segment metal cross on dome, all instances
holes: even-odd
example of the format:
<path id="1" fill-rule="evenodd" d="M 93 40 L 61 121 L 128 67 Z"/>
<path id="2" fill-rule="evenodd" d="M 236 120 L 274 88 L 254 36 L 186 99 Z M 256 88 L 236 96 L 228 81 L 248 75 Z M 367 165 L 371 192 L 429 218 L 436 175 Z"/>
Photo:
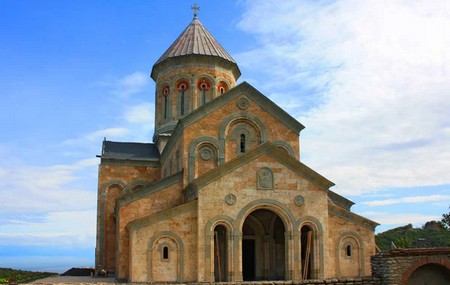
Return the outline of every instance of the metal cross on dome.
<path id="1" fill-rule="evenodd" d="M 196 3 L 192 5 L 191 8 L 194 12 L 194 18 L 197 18 L 198 14 L 199 9 L 200 11 L 200 6 L 199 8 L 198 3 L 197 5 Z"/>

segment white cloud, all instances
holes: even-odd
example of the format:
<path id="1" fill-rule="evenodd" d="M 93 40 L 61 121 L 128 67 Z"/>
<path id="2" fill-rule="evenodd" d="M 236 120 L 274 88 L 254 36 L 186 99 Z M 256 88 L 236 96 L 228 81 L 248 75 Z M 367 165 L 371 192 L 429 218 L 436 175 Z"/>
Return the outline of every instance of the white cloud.
<path id="1" fill-rule="evenodd" d="M 57 245 L 60 247 L 94 247 L 95 241 L 96 210 L 90 210 L 88 211 L 71 211 L 51 212 L 46 214 L 45 218 L 40 221 L 22 222 L 20 224 L 12 223 L 8 223 L 0 225 L 0 245 L 31 246 L 46 246 Z"/>
<path id="2" fill-rule="evenodd" d="M 428 196 L 422 196 L 408 197 L 393 199 L 380 200 L 361 202 L 363 204 L 370 206 L 382 206 L 398 204 L 413 203 L 426 203 L 433 202 L 450 201 L 450 195 L 430 195 Z"/>
<path id="3" fill-rule="evenodd" d="M 130 130 L 130 134 L 127 139 L 129 141 L 131 140 L 143 142 L 147 142 L 151 140 L 154 127 L 154 104 L 146 102 L 131 106 L 125 109 L 124 114 L 124 119 L 127 125 Z"/>
<path id="4" fill-rule="evenodd" d="M 127 122 L 140 124 L 144 124 L 153 126 L 154 110 L 154 105 L 151 103 L 146 102 L 139 105 L 132 106 L 126 109 L 125 112 L 124 117 Z"/>
<path id="5" fill-rule="evenodd" d="M 150 82 L 149 76 L 142 72 L 135 72 L 125 76 L 121 78 L 114 83 L 114 89 L 110 92 L 120 98 L 126 98 L 132 95 L 140 92 L 144 90 L 144 89 Z"/>
<path id="6" fill-rule="evenodd" d="M 2 214 L 23 212 L 28 213 L 46 211 L 44 212 L 52 211 L 92 209 L 95 204 L 95 184 L 93 185 L 94 189 L 87 189 L 83 183 L 86 178 L 87 173 L 95 173 L 97 168 L 98 159 L 90 159 L 82 160 L 70 165 L 56 165 L 45 167 L 19 166 L 11 168 L 1 168 L 0 172 L 4 173 L 0 187 L 0 194 L 6 202 L 1 205 L 0 212 Z"/>
<path id="7" fill-rule="evenodd" d="M 92 177 L 96 177 L 98 158 L 77 161 L 72 164 L 63 164 L 44 167 L 30 166 L 20 166 L 8 168 L 0 168 L 2 182 L 0 186 L 0 195 L 4 201 L 0 210 L 0 245 L 29 246 L 61 246 L 93 247 L 95 243 L 96 201 L 96 183 L 91 184 Z"/>
<path id="8" fill-rule="evenodd" d="M 450 7 L 446 1 L 336 1 L 332 2 L 284 0 L 283 5 L 273 5 L 273 1 L 245 1 L 247 10 L 238 26 L 256 36 L 260 47 L 237 56 L 240 65 L 258 72 L 266 72 L 264 80 L 255 85 L 281 105 L 307 127 L 302 133 L 301 146 L 303 161 L 336 183 L 335 191 L 348 195 L 357 195 L 376 191 L 384 187 L 405 187 L 446 184 L 450 183 L 450 147 L 449 91 L 450 59 Z"/>
<path id="9" fill-rule="evenodd" d="M 371 219 L 385 226 L 395 226 L 400 225 L 413 224 L 416 226 L 420 226 L 424 224 L 428 221 L 435 220 L 440 220 L 441 216 L 431 215 L 424 215 L 416 213 L 399 213 L 379 212 L 375 212 L 371 211 L 369 212 L 361 212 L 362 215 Z"/>
<path id="10" fill-rule="evenodd" d="M 94 131 L 90 133 L 84 135 L 78 138 L 75 138 L 69 139 L 63 142 L 63 144 L 68 145 L 84 144 L 88 144 L 90 145 L 94 142 L 99 142 L 106 138 L 109 140 L 114 139 L 119 139 L 123 137 L 129 133 L 129 129 L 122 127 L 110 127 L 112 128 L 108 128 Z"/>

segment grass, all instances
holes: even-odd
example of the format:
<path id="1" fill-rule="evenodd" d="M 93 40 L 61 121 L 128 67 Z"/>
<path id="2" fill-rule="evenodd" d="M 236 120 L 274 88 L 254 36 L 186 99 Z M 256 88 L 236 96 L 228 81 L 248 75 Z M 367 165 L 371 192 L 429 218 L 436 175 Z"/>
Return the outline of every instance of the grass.
<path id="1" fill-rule="evenodd" d="M 38 272 L 21 270 L 17 270 L 9 268 L 0 268 L 0 284 L 19 283 L 27 283 L 35 280 L 52 276 L 58 275 L 57 273 L 45 272 Z"/>

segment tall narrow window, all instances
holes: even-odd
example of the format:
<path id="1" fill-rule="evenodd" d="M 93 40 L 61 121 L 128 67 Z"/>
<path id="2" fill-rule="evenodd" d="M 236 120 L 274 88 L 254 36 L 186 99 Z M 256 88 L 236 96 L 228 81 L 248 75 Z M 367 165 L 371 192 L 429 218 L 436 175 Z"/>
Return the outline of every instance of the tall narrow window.
<path id="1" fill-rule="evenodd" d="M 222 81 L 218 83 L 217 87 L 217 91 L 219 95 L 223 95 L 226 91 L 227 93 L 228 88 L 226 83 Z"/>
<path id="2" fill-rule="evenodd" d="M 203 106 L 206 102 L 206 88 L 207 88 L 206 84 L 202 84 L 201 87 L 201 103 Z"/>
<path id="3" fill-rule="evenodd" d="M 163 95 L 163 118 L 165 121 L 168 117 L 169 108 L 168 103 L 168 98 L 170 91 L 170 90 L 169 86 L 165 86 L 162 93 Z"/>
<path id="4" fill-rule="evenodd" d="M 168 260 L 169 258 L 169 248 L 166 246 L 164 246 L 163 249 L 163 260 Z"/>
<path id="5" fill-rule="evenodd" d="M 183 117 L 185 110 L 185 85 L 183 85 L 185 84 L 181 85 L 181 89 L 180 102 L 180 115 L 182 115 Z"/>
<path id="6" fill-rule="evenodd" d="M 347 245 L 346 250 L 346 255 L 347 257 L 351 257 L 352 255 L 352 249 L 351 245 Z"/>
<path id="7" fill-rule="evenodd" d="M 240 137 L 240 153 L 245 153 L 246 151 L 246 136 L 245 134 L 241 134 Z"/>
<path id="8" fill-rule="evenodd" d="M 163 96 L 164 98 L 164 119 L 167 119 L 168 115 L 168 96 Z"/>

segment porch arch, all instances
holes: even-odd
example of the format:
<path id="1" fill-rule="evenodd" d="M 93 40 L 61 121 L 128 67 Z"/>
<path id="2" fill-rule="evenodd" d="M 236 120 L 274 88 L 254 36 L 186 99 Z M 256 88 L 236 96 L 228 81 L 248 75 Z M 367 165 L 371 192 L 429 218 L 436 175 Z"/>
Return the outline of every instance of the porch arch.
<path id="1" fill-rule="evenodd" d="M 169 231 L 165 231 L 163 232 L 157 233 L 149 240 L 148 244 L 147 267 L 147 277 L 148 281 L 173 281 L 171 280 L 154 280 L 153 272 L 154 264 L 154 259 L 153 261 L 155 247 L 156 243 L 160 240 L 165 238 L 169 240 L 173 241 L 177 248 L 172 247 L 168 244 L 164 244 L 161 248 L 163 251 L 166 245 L 172 252 L 172 256 L 174 252 L 177 258 L 176 271 L 176 282 L 182 282 L 184 277 L 184 258 L 183 254 L 184 246 L 182 241 L 180 237 L 176 233 Z"/>
<path id="2" fill-rule="evenodd" d="M 284 248 L 274 252 L 274 255 L 270 255 L 264 257 L 272 260 L 278 258 L 284 258 L 284 276 L 275 278 L 286 280 L 292 279 L 291 273 L 293 272 L 294 265 L 294 261 L 292 253 L 294 248 L 293 237 L 293 231 L 295 219 L 291 211 L 281 203 L 275 200 L 267 199 L 259 199 L 248 204 L 242 208 L 234 222 L 234 228 L 240 233 L 234 236 L 234 256 L 237 257 L 234 261 L 234 267 L 238 273 L 235 281 L 242 281 L 244 277 L 242 268 L 243 260 L 243 249 L 244 225 L 248 219 L 253 220 L 253 213 L 258 213 L 258 211 L 264 210 L 273 214 L 273 220 L 267 226 L 280 229 L 283 231 L 282 235 L 272 232 L 268 232 L 269 236 L 265 236 L 264 238 L 276 238 L 276 235 L 283 240 Z M 255 268 L 255 280 L 259 278 L 266 278 L 272 276 L 268 273 L 261 273 L 261 270 L 269 270 L 272 263 L 266 260 L 265 265 L 257 270 Z M 276 221 L 277 217 L 281 223 L 275 226 Z M 258 223 L 254 223 L 256 228 L 259 228 Z M 276 242 L 271 244 L 276 246 Z M 282 256 L 278 253 L 283 253 Z"/>

